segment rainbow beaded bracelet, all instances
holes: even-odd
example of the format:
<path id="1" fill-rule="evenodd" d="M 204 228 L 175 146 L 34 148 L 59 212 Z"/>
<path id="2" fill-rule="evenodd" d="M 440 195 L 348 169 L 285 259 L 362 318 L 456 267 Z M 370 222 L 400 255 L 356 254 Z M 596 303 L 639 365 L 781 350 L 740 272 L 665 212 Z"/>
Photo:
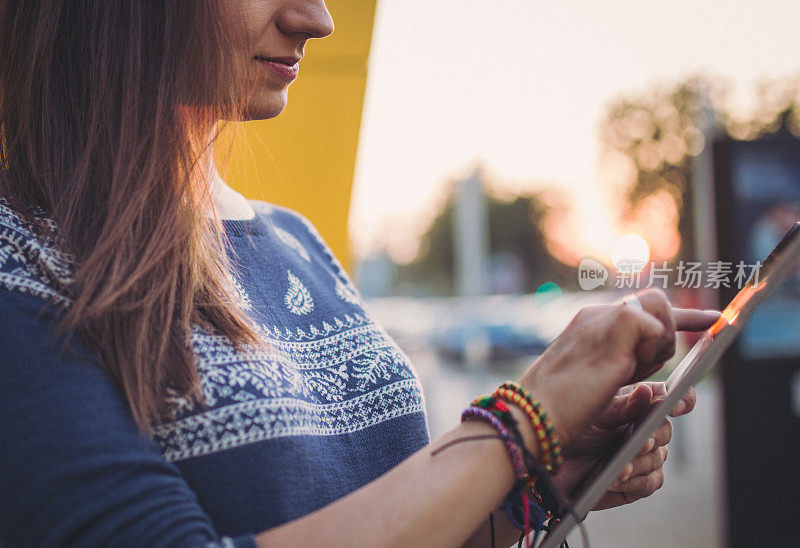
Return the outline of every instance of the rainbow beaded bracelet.
<path id="1" fill-rule="evenodd" d="M 533 397 L 531 393 L 519 384 L 511 382 L 505 382 L 492 395 L 497 398 L 502 399 L 519 407 L 529 416 L 533 425 L 541 452 L 541 461 L 542 465 L 548 473 L 554 473 L 563 461 L 559 442 L 546 412 L 542 408 L 540 402 Z"/>

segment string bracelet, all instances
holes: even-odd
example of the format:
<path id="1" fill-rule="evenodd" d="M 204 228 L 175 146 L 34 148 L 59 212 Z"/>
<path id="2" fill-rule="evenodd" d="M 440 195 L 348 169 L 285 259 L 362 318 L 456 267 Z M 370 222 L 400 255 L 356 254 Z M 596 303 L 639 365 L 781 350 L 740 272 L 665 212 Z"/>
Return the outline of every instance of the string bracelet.
<path id="1" fill-rule="evenodd" d="M 475 399 L 471 405 L 482 408 L 488 411 L 500 420 L 506 427 L 513 436 L 518 448 L 524 445 L 523 439 L 519 431 L 517 422 L 508 406 L 504 402 L 492 395 L 484 395 Z"/>
<path id="2" fill-rule="evenodd" d="M 524 441 L 519 431 L 517 422 L 506 403 L 493 395 L 485 395 L 478 398 L 472 402 L 472 406 L 482 408 L 488 411 L 502 422 L 513 436 L 516 442 L 518 450 L 524 455 L 527 451 L 524 446 Z M 532 481 L 529 468 L 525 465 L 526 473 L 526 480 L 528 483 Z"/>
<path id="3" fill-rule="evenodd" d="M 533 397 L 529 391 L 517 383 L 511 382 L 505 382 L 498 388 L 498 392 L 503 392 L 510 401 L 528 410 L 532 410 L 530 415 L 536 429 L 542 453 L 547 455 L 541 460 L 549 472 L 554 473 L 563 460 L 560 445 L 552 424 L 546 412 L 542 408 L 541 403 Z"/>
<path id="4" fill-rule="evenodd" d="M 546 509 L 529 495 L 530 491 L 528 486 L 520 485 L 519 487 L 512 490 L 505 498 L 500 508 L 505 514 L 508 520 L 526 536 L 532 531 L 535 533 L 533 541 L 535 542 L 537 537 L 549 515 Z"/>
<path id="5" fill-rule="evenodd" d="M 537 537 L 546 518 L 546 511 L 535 501 L 531 500 L 533 493 L 532 485 L 533 481 L 530 475 L 531 468 L 527 465 L 528 457 L 535 459 L 527 449 L 517 426 L 517 422 L 505 402 L 493 396 L 485 395 L 473 401 L 473 407 L 482 408 L 498 419 L 509 431 L 515 439 L 517 448 L 523 456 L 523 462 L 524 476 L 518 476 L 515 487 L 506 498 L 502 507 L 511 522 L 523 532 L 522 536 L 526 539 L 526 546 L 530 545 L 527 532 L 535 531 Z M 540 466 L 536 463 L 536 470 L 541 470 Z"/>
<path id="6" fill-rule="evenodd" d="M 515 478 L 519 481 L 527 481 L 528 475 L 519 446 L 512 439 L 511 433 L 508 426 L 503 421 L 490 411 L 482 407 L 472 405 L 463 411 L 461 417 L 461 423 L 471 419 L 478 419 L 488 423 L 495 428 L 509 455 L 514 470 Z"/>
<path id="7" fill-rule="evenodd" d="M 517 423 L 508 406 L 502 401 L 494 395 L 483 395 L 473 401 L 471 405 L 474 406 L 480 407 L 489 411 L 504 423 L 514 433 L 516 430 Z"/>
<path id="8" fill-rule="evenodd" d="M 551 529 L 564 514 L 570 514 L 577 522 L 582 535 L 588 546 L 584 524 L 553 483 L 550 470 L 546 470 L 543 465 L 526 447 L 517 427 L 517 422 L 503 399 L 494 395 L 478 397 L 461 415 L 462 422 L 472 419 L 482 420 L 491 424 L 504 444 L 511 460 L 517 482 L 501 507 L 511 520 L 522 532 L 519 543 L 531 547 L 529 533 L 534 532 L 533 544 L 543 530 Z M 558 441 L 540 403 L 521 387 L 512 383 L 507 383 L 500 388 L 519 389 L 520 395 L 531 407 L 535 407 L 536 415 L 544 426 L 545 440 L 550 448 L 558 448 Z M 492 437 L 486 435 L 468 437 L 454 440 L 437 449 L 434 454 L 457 443 Z M 561 464 L 560 450 L 550 450 L 552 461 Z M 549 519 L 549 527 L 545 528 L 544 523 Z M 508 402 L 523 407 L 514 401 Z"/>
<path id="9" fill-rule="evenodd" d="M 530 392 L 518 383 L 512 382 L 506 382 L 501 385 L 501 388 L 505 388 L 513 391 L 517 393 L 533 406 L 534 409 L 539 416 L 545 428 L 545 432 L 550 446 L 553 448 L 552 451 L 556 456 L 555 463 L 557 467 L 563 460 L 560 446 L 552 424 L 546 412 L 541 409 L 541 403 L 533 397 Z"/>
<path id="10" fill-rule="evenodd" d="M 479 398 L 475 403 L 507 409 L 503 402 L 508 402 L 522 409 L 531 420 L 535 430 L 540 450 L 539 460 L 520 442 L 520 449 L 523 453 L 526 469 L 529 475 L 529 480 L 510 493 L 504 504 L 505 513 L 517 527 L 524 519 L 523 535 L 527 547 L 530 540 L 526 532 L 533 530 L 535 543 L 541 531 L 542 523 L 548 519 L 556 521 L 562 516 L 565 508 L 569 514 L 572 510 L 559 494 L 550 477 L 563 460 L 558 440 L 554 433 L 553 427 L 541 405 L 527 390 L 515 383 L 504 383 L 489 397 Z M 537 524 L 532 529 L 528 524 Z"/>
<path id="11" fill-rule="evenodd" d="M 515 405 L 528 415 L 534 428 L 538 444 L 541 451 L 541 462 L 545 469 L 549 471 L 553 469 L 550 446 L 545 427 L 541 420 L 539 412 L 540 406 L 538 407 L 525 398 L 519 393 L 501 385 L 492 395 Z"/>
<path id="12" fill-rule="evenodd" d="M 541 452 L 541 462 L 547 472 L 554 474 L 563 461 L 563 456 L 558 438 L 550 421 L 546 411 L 542 409 L 541 403 L 533 397 L 529 391 L 517 383 L 511 382 L 504 382 L 495 392 L 493 396 L 503 399 L 520 407 L 530 418 L 534 427 Z"/>
<path id="13" fill-rule="evenodd" d="M 523 445 L 522 450 L 527 468 L 535 479 L 537 488 L 539 492 L 544 499 L 542 505 L 547 514 L 550 519 L 548 529 L 552 529 L 564 515 L 568 514 L 573 517 L 578 525 L 582 538 L 584 546 L 589 546 L 588 536 L 582 518 L 578 515 L 573 507 L 562 495 L 550 476 L 539 464 L 537 458 L 533 455 Z M 521 547 L 522 540 L 521 538 L 519 545 Z"/>
<path id="14" fill-rule="evenodd" d="M 515 520 L 512 506 L 520 507 L 507 498 L 504 508 L 511 519 L 523 532 L 526 539 L 526 546 L 530 545 L 526 534 L 533 529 L 538 533 L 541 528 L 541 519 L 545 512 L 539 505 L 532 504 L 526 491 L 530 480 L 527 467 L 523 456 L 527 451 L 517 428 L 517 422 L 504 402 L 490 396 L 484 396 L 475 400 L 472 405 L 462 413 L 462 422 L 471 417 L 479 418 L 488 422 L 497 430 L 509 453 L 515 473 L 516 481 L 512 494 L 518 494 L 521 498 L 522 513 L 521 520 Z"/>

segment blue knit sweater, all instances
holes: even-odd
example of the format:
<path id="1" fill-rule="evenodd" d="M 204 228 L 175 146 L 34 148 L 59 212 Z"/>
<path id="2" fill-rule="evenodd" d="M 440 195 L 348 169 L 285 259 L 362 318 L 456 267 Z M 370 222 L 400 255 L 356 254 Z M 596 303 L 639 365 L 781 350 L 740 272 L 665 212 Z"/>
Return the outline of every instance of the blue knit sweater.
<path id="1" fill-rule="evenodd" d="M 382 475 L 428 442 L 420 385 L 406 357 L 364 311 L 354 286 L 312 226 L 298 214 L 260 202 L 252 202 L 258 214 L 252 221 L 224 221 L 236 272 L 234 281 L 242 302 L 267 340 L 268 350 L 236 350 L 225 337 L 195 329 L 192 342 L 208 407 L 193 406 L 176 394 L 170 401 L 177 418 L 157 426 L 151 439 L 140 435 L 125 402 L 90 353 L 77 343 L 65 351 L 55 335 L 56 308 L 45 303 L 68 305 L 55 289 L 70 277 L 70 257 L 36 236 L 0 201 L 0 399 L 0 545 L 12 547 L 34 545 L 253 546 L 253 534 L 310 513 Z"/>

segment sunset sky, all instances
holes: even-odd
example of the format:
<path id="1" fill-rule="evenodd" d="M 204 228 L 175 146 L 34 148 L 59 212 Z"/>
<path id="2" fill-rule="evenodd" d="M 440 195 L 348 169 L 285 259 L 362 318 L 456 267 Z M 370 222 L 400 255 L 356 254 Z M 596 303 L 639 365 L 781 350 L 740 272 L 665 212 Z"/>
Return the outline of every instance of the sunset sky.
<path id="1" fill-rule="evenodd" d="M 616 236 L 611 207 L 597 174 L 597 126 L 608 102 L 624 94 L 639 93 L 659 84 L 669 85 L 698 72 L 733 82 L 739 107 L 747 110 L 755 81 L 800 76 L 800 3 L 795 0 L 762 2 L 708 0 L 704 2 L 639 0 L 630 1 L 439 0 L 380 0 L 376 17 L 349 229 L 357 257 L 386 242 L 395 256 L 408 258 L 422 223 L 431 214 L 446 180 L 469 172 L 478 161 L 515 190 L 513 180 L 555 184 L 574 194 L 580 226 L 576 237 L 601 254 Z"/>

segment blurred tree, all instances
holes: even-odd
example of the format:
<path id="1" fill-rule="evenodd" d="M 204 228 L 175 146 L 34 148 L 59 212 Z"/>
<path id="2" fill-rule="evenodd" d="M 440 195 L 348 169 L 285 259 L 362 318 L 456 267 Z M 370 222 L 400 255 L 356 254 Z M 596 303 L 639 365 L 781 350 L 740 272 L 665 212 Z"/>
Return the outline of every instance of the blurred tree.
<path id="1" fill-rule="evenodd" d="M 657 86 L 638 95 L 626 95 L 610 103 L 600 125 L 601 162 L 612 168 L 605 170 L 605 180 L 623 197 L 622 220 L 635 218 L 638 209 L 652 196 L 658 193 L 666 194 L 674 201 L 681 246 L 676 259 L 694 259 L 692 206 L 693 194 L 693 161 L 706 147 L 705 128 L 714 127 L 717 134 L 745 140 L 756 139 L 769 134 L 785 133 L 800 139 L 800 77 L 761 82 L 749 109 L 736 108 L 731 84 L 718 78 L 695 76 L 671 86 Z M 521 290 L 530 292 L 544 282 L 553 281 L 568 289 L 575 286 L 575 270 L 554 259 L 548 250 L 542 224 L 551 212 L 547 193 L 540 193 L 528 196 L 518 196 L 510 200 L 487 196 L 490 253 L 492 257 L 511 255 L 521 263 L 523 275 Z M 454 291 L 454 248 L 453 233 L 454 201 L 451 195 L 423 235 L 418 256 L 410 264 L 399 266 L 395 278 L 395 293 L 407 295 L 452 295 Z"/>
<path id="2" fill-rule="evenodd" d="M 573 270 L 554 259 L 546 248 L 544 236 L 539 223 L 548 215 L 548 207 L 540 194 L 518 196 L 508 201 L 490 195 L 486 196 L 490 265 L 493 258 L 512 256 L 521 265 L 519 288 L 524 292 L 532 292 L 542 283 L 554 281 L 560 284 L 573 284 Z M 454 199 L 451 195 L 422 238 L 419 256 L 409 264 L 399 266 L 395 278 L 396 292 L 407 295 L 453 295 L 455 274 L 454 245 Z"/>
<path id="3" fill-rule="evenodd" d="M 692 252 L 692 158 L 701 152 L 705 144 L 702 129 L 706 124 L 708 98 L 711 94 L 711 84 L 699 77 L 682 83 L 671 89 L 656 89 L 637 97 L 624 97 L 610 104 L 600 128 L 601 147 L 605 155 L 621 154 L 629 159 L 635 169 L 624 176 L 626 180 L 610 181 L 623 186 L 628 204 L 622 213 L 623 217 L 631 217 L 644 199 L 660 191 L 666 191 L 674 201 L 679 215 L 678 230 L 682 237 L 681 257 L 691 256 Z"/>
<path id="4" fill-rule="evenodd" d="M 601 123 L 599 133 L 605 160 L 622 155 L 634 169 L 612 171 L 610 184 L 621 186 L 628 203 L 622 217 L 632 217 L 644 199 L 663 190 L 674 200 L 678 213 L 678 229 L 682 239 L 678 259 L 692 258 L 694 254 L 692 222 L 693 159 L 707 146 L 703 128 L 714 127 L 719 134 L 748 140 L 783 131 L 800 137 L 800 78 L 762 82 L 758 87 L 750 111 L 737 110 L 732 101 L 732 86 L 726 81 L 696 75 L 671 87 L 657 87 L 637 96 L 626 96 L 613 101 Z"/>

